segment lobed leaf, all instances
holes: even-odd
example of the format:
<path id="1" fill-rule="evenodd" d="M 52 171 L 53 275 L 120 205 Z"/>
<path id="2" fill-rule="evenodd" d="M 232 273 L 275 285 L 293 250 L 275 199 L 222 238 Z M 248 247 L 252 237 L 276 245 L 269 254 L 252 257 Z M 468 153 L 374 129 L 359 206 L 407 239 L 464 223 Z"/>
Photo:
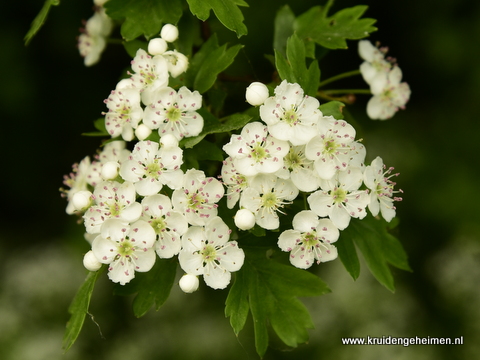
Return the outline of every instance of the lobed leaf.
<path id="1" fill-rule="evenodd" d="M 148 39 L 159 34 L 162 26 L 165 23 L 176 24 L 181 17 L 183 12 L 181 0 L 169 0 L 168 2 L 155 0 L 109 0 L 105 5 L 107 13 L 112 19 L 120 20 L 124 20 L 121 29 L 121 36 L 128 42 L 142 35 Z"/>
<path id="2" fill-rule="evenodd" d="M 321 110 L 324 116 L 333 116 L 336 120 L 344 119 L 343 110 L 344 106 L 346 105 L 339 101 L 329 101 L 329 102 L 321 104 L 320 106 L 320 110 Z"/>

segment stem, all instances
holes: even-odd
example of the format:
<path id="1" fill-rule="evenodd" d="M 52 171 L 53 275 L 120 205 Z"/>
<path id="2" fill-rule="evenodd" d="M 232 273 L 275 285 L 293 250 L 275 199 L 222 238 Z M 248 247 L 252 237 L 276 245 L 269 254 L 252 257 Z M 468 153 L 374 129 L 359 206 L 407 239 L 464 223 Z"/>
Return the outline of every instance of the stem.
<path id="1" fill-rule="evenodd" d="M 122 39 L 108 38 L 107 41 L 107 43 L 112 44 L 121 44 L 119 45 L 123 44 L 123 40 Z"/>
<path id="2" fill-rule="evenodd" d="M 361 74 L 360 70 L 355 70 L 347 72 L 346 72 L 332 77 L 320 82 L 319 87 L 320 88 L 332 82 L 336 81 L 349 77 L 359 75 Z"/>
<path id="3" fill-rule="evenodd" d="M 327 90 L 319 91 L 318 94 L 328 95 L 345 94 L 371 94 L 371 91 L 367 89 L 330 89 L 332 90 Z"/>

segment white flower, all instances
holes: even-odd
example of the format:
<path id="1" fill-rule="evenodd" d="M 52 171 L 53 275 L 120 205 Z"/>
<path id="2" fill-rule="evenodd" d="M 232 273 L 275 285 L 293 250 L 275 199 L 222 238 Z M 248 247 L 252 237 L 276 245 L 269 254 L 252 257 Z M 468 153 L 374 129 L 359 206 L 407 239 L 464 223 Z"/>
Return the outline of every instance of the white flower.
<path id="1" fill-rule="evenodd" d="M 148 105 L 155 100 L 151 97 L 156 90 L 167 86 L 169 77 L 167 61 L 163 55 L 150 56 L 145 50 L 139 49 L 131 63 L 134 74 L 131 74 L 130 85 L 125 85 L 126 81 L 122 83 L 122 87 L 124 86 L 133 87 L 139 89 L 141 93 L 141 99 L 144 105 Z"/>
<path id="2" fill-rule="evenodd" d="M 358 44 L 358 51 L 361 58 L 365 60 L 360 66 L 360 71 L 366 83 L 370 85 L 374 85 L 379 81 L 384 81 L 386 75 L 390 70 L 392 66 L 391 62 L 385 60 L 385 55 L 388 49 L 386 48 L 378 48 L 373 45 L 370 41 L 366 40 L 361 40 Z"/>
<path id="3" fill-rule="evenodd" d="M 181 248 L 181 236 L 187 231 L 188 225 L 187 221 L 184 215 L 177 211 L 173 210 L 170 198 L 161 194 L 149 195 L 142 200 L 143 212 L 141 218 L 150 224 L 154 230 L 157 236 L 156 251 L 160 258 L 170 258 L 178 254 Z"/>
<path id="4" fill-rule="evenodd" d="M 165 24 L 162 28 L 160 34 L 161 38 L 170 43 L 175 41 L 178 37 L 179 33 L 178 29 L 175 25 L 169 24 Z"/>
<path id="5" fill-rule="evenodd" d="M 188 59 L 185 55 L 175 50 L 170 50 L 172 51 L 167 51 L 162 55 L 165 59 L 167 61 L 167 65 L 168 71 L 172 77 L 176 77 L 187 70 L 189 64 Z"/>
<path id="6" fill-rule="evenodd" d="M 401 201 L 402 198 L 393 196 L 397 192 L 402 192 L 402 190 L 396 191 L 393 190 L 396 183 L 390 180 L 391 177 L 399 175 L 397 174 L 391 174 L 393 167 L 386 169 L 381 158 L 378 157 L 372 161 L 371 165 L 366 167 L 364 174 L 364 184 L 371 190 L 370 195 L 370 202 L 368 206 L 373 216 L 377 216 L 380 211 L 383 217 L 388 223 L 396 216 L 395 207 L 393 204 L 394 201 Z"/>
<path id="7" fill-rule="evenodd" d="M 291 146 L 289 152 L 284 159 L 284 168 L 274 174 L 282 178 L 290 178 L 293 183 L 300 191 L 309 192 L 316 190 L 320 185 L 321 178 L 318 175 L 314 167 L 314 162 L 306 158 L 305 153 L 305 146 Z"/>
<path id="8" fill-rule="evenodd" d="M 227 195 L 227 208 L 232 209 L 238 201 L 240 197 L 241 193 L 248 185 L 248 177 L 239 173 L 235 168 L 232 157 L 228 157 L 224 160 L 221 172 L 221 176 L 223 183 L 227 188 L 226 197 Z"/>
<path id="9" fill-rule="evenodd" d="M 269 91 L 266 85 L 262 83 L 258 82 L 253 82 L 247 87 L 246 92 L 246 100 L 249 104 L 253 106 L 257 106 L 262 105 L 269 96 Z"/>
<path id="10" fill-rule="evenodd" d="M 105 221 L 101 228 L 101 234 L 95 238 L 92 244 L 92 250 L 96 258 L 103 264 L 109 264 L 108 271 L 108 275 L 109 279 L 116 283 L 124 285 L 135 277 L 135 272 L 147 272 L 153 267 L 155 260 L 155 253 L 153 247 L 155 240 L 155 233 L 153 229 L 147 222 L 140 220 L 130 225 L 126 224 L 119 220 L 115 219 L 110 219 Z"/>
<path id="11" fill-rule="evenodd" d="M 100 57 L 106 46 L 106 37 L 110 36 L 113 24 L 111 19 L 106 14 L 104 8 L 99 8 L 89 20 L 85 23 L 85 27 L 82 34 L 78 38 L 78 48 L 81 56 L 84 57 L 84 62 L 85 66 L 91 66 L 95 64 L 99 61 Z"/>
<path id="12" fill-rule="evenodd" d="M 213 289 L 223 289 L 230 283 L 231 277 L 231 272 L 238 271 L 243 265 L 245 256 L 243 250 L 237 247 L 237 241 L 229 241 L 230 230 L 220 217 L 212 217 L 204 226 L 193 226 L 189 228 L 182 238 L 182 248 L 178 257 L 181 268 L 188 274 L 195 275 L 202 275 L 206 284 Z"/>
<path id="13" fill-rule="evenodd" d="M 125 141 L 118 140 L 120 141 L 112 141 L 107 143 L 95 157 L 95 161 L 92 162 L 91 167 L 91 171 L 87 177 L 87 181 L 90 185 L 95 186 L 102 181 L 115 179 L 118 174 L 118 169 L 122 163 L 128 159 L 130 152 L 126 147 Z"/>
<path id="14" fill-rule="evenodd" d="M 342 171 L 346 169 L 352 156 L 351 150 L 351 146 L 354 140 L 356 132 L 354 128 L 344 120 L 336 120 L 331 116 L 321 118 L 318 124 L 318 134 L 307 143 L 305 150 L 305 156 L 314 162 L 314 166 L 320 178 L 325 179 L 331 179 L 338 171 Z"/>
<path id="15" fill-rule="evenodd" d="M 272 174 L 258 174 L 251 182 L 249 187 L 243 191 L 240 201 L 240 208 L 244 208 L 255 214 L 256 223 L 263 228 L 271 230 L 279 228 L 279 220 L 277 212 L 283 212 L 280 210 L 285 205 L 291 203 L 297 196 L 299 192 L 298 188 L 289 180 L 281 179 Z"/>
<path id="16" fill-rule="evenodd" d="M 319 118 L 323 116 L 319 108 L 319 103 L 317 99 L 308 96 L 304 96 L 304 92 L 300 85 L 288 83 L 284 80 L 275 90 L 275 96 L 268 98 L 260 108 L 260 117 L 268 126 L 269 133 L 274 137 L 281 140 L 289 141 L 294 145 L 303 145 L 316 135 L 316 126 Z"/>
<path id="17" fill-rule="evenodd" d="M 70 189 L 60 188 L 62 198 L 67 196 L 68 204 L 66 208 L 66 213 L 70 215 L 75 213 L 77 209 L 73 201 L 74 196 L 77 192 L 84 191 L 88 191 L 88 178 L 91 173 L 91 164 L 90 159 L 87 155 L 79 164 L 73 164 L 72 168 L 72 172 L 68 175 L 64 175 L 63 183 Z"/>
<path id="18" fill-rule="evenodd" d="M 141 204 L 136 202 L 136 193 L 134 185 L 128 181 L 121 184 L 115 181 L 104 181 L 97 185 L 94 191 L 93 196 L 95 204 L 88 209 L 83 216 L 85 226 L 87 233 L 94 234 L 100 232 L 101 225 L 109 218 L 119 219 L 124 223 L 130 223 L 139 219 L 142 209 Z"/>
<path id="19" fill-rule="evenodd" d="M 404 109 L 406 104 L 409 100 L 411 93 L 409 85 L 405 82 L 401 82 L 402 76 L 401 70 L 398 66 L 394 66 L 392 70 L 387 73 L 387 75 L 383 81 L 379 81 L 371 86 L 371 91 L 374 96 L 369 101 L 367 105 L 367 114 L 372 119 L 376 119 L 383 120 L 391 118 L 399 109 Z"/>
<path id="20" fill-rule="evenodd" d="M 368 191 L 362 190 L 358 190 L 363 182 L 363 175 L 360 169 L 356 168 L 349 168 L 345 171 L 339 172 L 333 179 L 322 181 L 321 190 L 316 191 L 307 198 L 310 207 L 318 216 L 323 217 L 328 216 L 336 227 L 341 230 L 345 229 L 349 224 L 351 217 L 363 219 L 366 215 L 365 209 L 369 202 Z"/>
<path id="21" fill-rule="evenodd" d="M 291 264 L 299 268 L 306 269 L 310 267 L 316 259 L 317 264 L 335 259 L 338 255 L 336 247 L 330 244 L 339 239 L 339 231 L 329 219 L 321 219 L 312 211 L 307 210 L 297 213 L 293 219 L 293 230 L 286 230 L 279 236 L 278 245 L 283 251 L 290 252 L 290 260 Z"/>
<path id="22" fill-rule="evenodd" d="M 156 194 L 162 189 L 163 185 L 166 185 L 173 189 L 179 187 L 183 176 L 183 171 L 179 168 L 183 163 L 183 151 L 178 147 L 161 148 L 157 142 L 149 141 L 140 141 L 135 146 L 129 159 L 123 163 L 120 170 L 120 174 L 122 178 L 135 184 L 135 188 L 139 195 L 145 196 Z"/>
<path id="23" fill-rule="evenodd" d="M 131 88 L 129 89 L 119 89 L 112 91 L 109 97 L 104 101 L 109 110 L 105 115 L 105 125 L 108 132 L 111 136 L 113 138 L 121 135 L 124 140 L 129 141 L 133 140 L 134 134 L 133 129 L 137 128 L 138 124 L 143 117 L 143 110 L 140 104 L 140 94 L 138 89 Z"/>
<path id="24" fill-rule="evenodd" d="M 199 280 L 197 276 L 189 274 L 184 274 L 180 280 L 179 285 L 182 291 L 186 293 L 192 293 L 196 291 L 198 289 L 199 285 Z"/>
<path id="25" fill-rule="evenodd" d="M 206 177 L 203 171 L 191 169 L 184 174 L 181 188 L 174 191 L 172 195 L 172 202 L 175 209 L 185 214 L 188 222 L 193 225 L 203 225 L 211 218 L 217 216 L 217 202 L 224 196 L 224 188 L 220 181 L 212 177 Z"/>
<path id="26" fill-rule="evenodd" d="M 232 135 L 230 142 L 223 146 L 223 150 L 232 158 L 235 166 L 239 173 L 248 176 L 252 176 L 261 173 L 274 173 L 283 167 L 284 161 L 284 156 L 288 153 L 289 149 L 288 142 L 277 139 L 268 134 L 267 127 L 259 122 L 253 122 L 244 126 L 240 135 Z"/>
<path id="27" fill-rule="evenodd" d="M 202 116 L 195 111 L 202 107 L 202 97 L 198 91 L 191 92 L 187 87 L 181 87 L 178 92 L 169 87 L 165 87 L 154 93 L 152 103 L 146 107 L 143 123 L 151 129 L 158 129 L 158 133 L 162 137 L 168 134 L 173 135 L 178 141 L 185 137 L 197 136 L 202 130 L 204 122 Z"/>

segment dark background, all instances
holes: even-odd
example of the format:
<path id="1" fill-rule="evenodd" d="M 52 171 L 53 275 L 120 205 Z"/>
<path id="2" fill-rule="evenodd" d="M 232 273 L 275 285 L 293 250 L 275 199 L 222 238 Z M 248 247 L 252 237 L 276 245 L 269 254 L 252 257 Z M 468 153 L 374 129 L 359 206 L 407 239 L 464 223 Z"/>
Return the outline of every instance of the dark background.
<path id="1" fill-rule="evenodd" d="M 378 30 L 369 39 L 389 46 L 412 90 L 412 97 L 406 108 L 389 121 L 370 121 L 364 113 L 367 97 L 360 97 L 350 110 L 356 119 L 365 142 L 370 160 L 379 155 L 400 173 L 396 183 L 404 190 L 404 201 L 397 205 L 400 222 L 399 237 L 409 255 L 412 273 L 394 270 L 397 291 L 394 295 L 377 283 L 363 264 L 360 279 L 354 283 L 338 261 L 321 265 L 316 271 L 332 287 L 333 293 L 319 298 L 305 299 L 315 324 L 309 344 L 288 353 L 276 346 L 267 352 L 266 359 L 351 359 L 467 359 L 479 354 L 480 320 L 480 239 L 478 181 L 478 109 L 480 90 L 480 2 L 472 0 L 420 1 L 338 1 L 331 11 L 359 4 L 370 5 L 365 16 L 376 18 Z M 206 289 L 188 296 L 175 289 L 163 308 L 138 320 L 132 314 L 129 298 L 112 297 L 109 280 L 99 282 L 94 293 L 91 310 L 95 321 L 88 319 L 78 341 L 66 355 L 62 355 L 61 344 L 69 303 L 86 275 L 82 265 L 82 254 L 89 249 L 75 218 L 65 215 L 66 202 L 59 195 L 63 175 L 69 172 L 72 164 L 95 152 L 100 139 L 83 137 L 81 133 L 94 130 L 92 123 L 105 110 L 104 101 L 131 59 L 119 45 L 110 45 L 98 65 L 86 69 L 75 46 L 82 20 L 92 16 L 91 1 L 63 1 L 60 6 L 52 8 L 48 21 L 27 48 L 22 40 L 43 2 L 34 0 L 20 2 L 4 2 L 0 5 L 1 133 L 4 154 L 1 181 L 3 208 L 0 227 L 0 359 L 127 359 L 133 356 L 140 359 L 225 359 L 255 359 L 251 324 L 236 338 L 223 311 L 226 293 Z M 276 10 L 285 2 L 271 1 L 251 1 L 250 8 L 243 9 L 250 35 L 239 40 L 243 43 L 258 42 L 260 47 L 242 53 L 246 58 L 272 52 L 270 34 Z M 463 346 L 341 346 L 341 336 L 464 337 Z M 349 50 L 330 54 L 320 64 L 323 78 L 357 68 L 361 62 L 356 51 L 356 42 L 351 41 Z M 259 57 L 250 59 L 260 80 L 270 77 L 267 61 Z M 290 5 L 296 15 L 321 2 L 296 1 Z"/>

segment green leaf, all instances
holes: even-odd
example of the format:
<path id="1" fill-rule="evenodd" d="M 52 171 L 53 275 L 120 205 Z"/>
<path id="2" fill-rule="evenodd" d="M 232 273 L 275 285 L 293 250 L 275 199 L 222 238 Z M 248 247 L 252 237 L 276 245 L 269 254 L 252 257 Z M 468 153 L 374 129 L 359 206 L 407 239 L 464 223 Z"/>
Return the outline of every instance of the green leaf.
<path id="1" fill-rule="evenodd" d="M 349 236 L 343 233 L 340 241 L 335 242 L 335 246 L 337 247 L 339 258 L 349 274 L 351 275 L 354 280 L 356 280 L 360 274 L 360 264 L 353 239 Z"/>
<path id="2" fill-rule="evenodd" d="M 310 316 L 306 308 L 296 297 L 317 296 L 330 292 L 328 286 L 321 280 L 310 272 L 277 262 L 266 257 L 267 248 L 251 247 L 243 247 L 246 254 L 245 262 L 241 270 L 236 274 L 240 278 L 231 289 L 227 300 L 228 312 L 226 308 L 227 316 L 235 316 L 231 321 L 232 326 L 237 334 L 242 329 L 245 322 L 247 305 L 245 299 L 248 295 L 248 305 L 252 314 L 254 324 L 256 351 L 262 357 L 267 350 L 269 338 L 267 325 L 270 324 L 273 329 L 282 341 L 288 346 L 293 347 L 308 340 L 308 329 L 313 327 Z M 237 308 L 242 312 L 237 318 L 234 312 Z"/>
<path id="3" fill-rule="evenodd" d="M 176 24 L 181 17 L 183 12 L 181 0 L 157 1 L 159 0 L 109 0 L 105 5 L 107 13 L 112 19 L 120 20 L 124 20 L 121 29 L 121 35 L 126 41 L 130 41 L 142 35 L 148 39 L 158 35 L 164 23 Z"/>
<path id="4" fill-rule="evenodd" d="M 286 60 L 277 50 L 275 53 L 276 66 L 281 79 L 286 80 L 291 83 L 298 83 L 304 91 L 306 95 L 312 96 L 316 96 L 317 91 L 320 80 L 320 70 L 317 61 L 313 61 L 307 69 L 306 62 L 306 54 L 304 42 L 294 33 L 287 41 L 287 46 L 286 50 L 287 56 Z"/>
<path id="5" fill-rule="evenodd" d="M 204 139 L 196 145 L 195 145 L 194 149 L 185 149 L 192 151 L 195 155 L 197 160 L 201 160 L 224 161 L 224 155 L 222 150 L 216 145 Z"/>
<path id="6" fill-rule="evenodd" d="M 251 120 L 252 116 L 245 114 L 237 113 L 226 117 L 219 120 L 206 110 L 202 108 L 198 112 L 204 119 L 204 127 L 202 131 L 198 136 L 187 138 L 181 141 L 181 146 L 184 146 L 186 148 L 191 148 L 203 140 L 204 137 L 210 134 L 230 132 L 241 128 Z"/>
<path id="7" fill-rule="evenodd" d="M 148 47 L 148 42 L 136 39 L 135 40 L 129 41 L 124 41 L 123 44 L 125 49 L 130 57 L 134 58 L 135 57 L 138 50 L 138 49 L 142 49 L 146 51 L 147 51 Z"/>
<path id="8" fill-rule="evenodd" d="M 30 28 L 24 38 L 25 45 L 28 45 L 36 33 L 38 32 L 45 22 L 51 7 L 52 6 L 57 6 L 60 4 L 60 0 L 46 0 L 42 8 L 39 13 L 35 18 L 32 23 Z"/>
<path id="9" fill-rule="evenodd" d="M 336 120 L 344 119 L 343 110 L 344 106 L 346 105 L 341 102 L 337 101 L 329 101 L 331 102 L 324 103 L 320 105 L 320 109 L 322 112 L 324 116 L 333 116 Z"/>
<path id="10" fill-rule="evenodd" d="M 94 121 L 94 127 L 99 131 L 95 132 L 92 132 L 82 133 L 82 136 L 88 136 L 92 137 L 99 136 L 97 137 L 109 136 L 107 129 L 106 131 L 105 122 L 105 118 L 103 117 Z"/>
<path id="11" fill-rule="evenodd" d="M 210 11 L 212 8 L 219 21 L 227 28 L 232 31 L 236 32 L 237 36 L 240 37 L 247 34 L 247 28 L 243 22 L 244 18 L 239 6 L 249 6 L 244 0 L 187 0 L 191 13 L 203 21 L 207 20 L 210 15 Z"/>
<path id="12" fill-rule="evenodd" d="M 286 57 L 286 53 L 287 39 L 292 36 L 294 31 L 293 26 L 295 20 L 295 16 L 288 5 L 285 5 L 278 11 L 275 18 L 274 27 L 274 35 L 273 46 L 276 51 L 285 57 Z"/>
<path id="13" fill-rule="evenodd" d="M 404 270 L 410 270 L 408 263 L 407 256 L 401 245 L 396 238 L 387 231 L 388 224 L 385 220 L 376 218 L 370 215 L 361 220 L 353 219 L 348 227 L 342 231 L 341 237 L 339 241 L 343 241 L 347 238 L 353 239 L 355 243 L 364 256 L 367 266 L 377 280 L 388 289 L 394 292 L 395 289 L 393 276 L 389 267 L 389 264 Z"/>
<path id="14" fill-rule="evenodd" d="M 104 266 L 101 270 L 94 272 L 89 272 L 85 281 L 79 289 L 72 302 L 69 308 L 69 312 L 71 316 L 67 324 L 65 333 L 64 335 L 62 348 L 67 352 L 75 342 L 79 335 L 84 323 L 85 317 L 88 312 L 91 296 L 96 282 L 99 276 L 103 272 Z"/>
<path id="15" fill-rule="evenodd" d="M 138 274 L 137 276 L 143 275 L 138 285 L 139 291 L 133 302 L 133 309 L 135 316 L 142 317 L 155 304 L 157 310 L 161 307 L 168 298 L 175 279 L 176 274 L 177 262 L 173 260 L 157 259 L 155 265 L 149 272 L 142 274 Z"/>
<path id="16" fill-rule="evenodd" d="M 356 40 L 366 37 L 372 32 L 378 29 L 372 25 L 377 21 L 375 19 L 367 18 L 359 19 L 369 7 L 361 5 L 353 7 L 341 10 L 329 17 L 327 17 L 328 6 L 326 7 L 315 6 L 303 14 L 297 17 L 294 27 L 299 37 L 308 41 L 313 41 L 326 48 L 333 49 L 347 49 L 346 39 Z"/>

